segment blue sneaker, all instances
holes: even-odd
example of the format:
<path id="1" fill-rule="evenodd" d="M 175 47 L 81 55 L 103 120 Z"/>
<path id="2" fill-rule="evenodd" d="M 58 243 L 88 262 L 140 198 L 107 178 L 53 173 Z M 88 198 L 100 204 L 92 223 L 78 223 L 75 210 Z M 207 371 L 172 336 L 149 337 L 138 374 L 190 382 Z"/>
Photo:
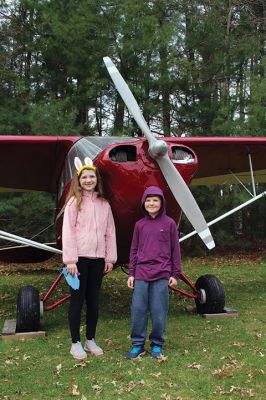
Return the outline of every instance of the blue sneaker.
<path id="1" fill-rule="evenodd" d="M 137 346 L 133 346 L 129 352 L 127 353 L 126 358 L 127 359 L 135 359 L 145 354 L 145 350 L 143 346 L 139 345 Z"/>
<path id="2" fill-rule="evenodd" d="M 151 356 L 154 358 L 159 358 L 163 355 L 162 350 L 162 346 L 153 344 L 151 346 Z"/>

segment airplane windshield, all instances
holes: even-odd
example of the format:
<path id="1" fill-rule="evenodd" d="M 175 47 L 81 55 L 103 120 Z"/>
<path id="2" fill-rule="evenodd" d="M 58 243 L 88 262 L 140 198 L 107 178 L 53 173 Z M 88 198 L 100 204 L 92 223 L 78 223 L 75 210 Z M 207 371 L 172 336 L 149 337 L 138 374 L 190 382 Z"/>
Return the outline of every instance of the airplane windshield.
<path id="1" fill-rule="evenodd" d="M 83 164 L 84 162 L 84 158 L 87 157 L 91 158 L 93 160 L 97 157 L 99 153 L 109 146 L 113 144 L 120 143 L 125 143 L 132 142 L 137 140 L 137 138 L 129 137 L 110 137 L 112 136 L 104 137 L 96 137 L 88 136 L 82 138 L 75 143 L 70 150 L 67 156 L 65 161 L 65 165 L 60 178 L 58 196 L 58 200 L 62 195 L 64 189 L 66 185 L 72 178 L 75 171 L 74 160 L 75 157 L 79 157 Z"/>

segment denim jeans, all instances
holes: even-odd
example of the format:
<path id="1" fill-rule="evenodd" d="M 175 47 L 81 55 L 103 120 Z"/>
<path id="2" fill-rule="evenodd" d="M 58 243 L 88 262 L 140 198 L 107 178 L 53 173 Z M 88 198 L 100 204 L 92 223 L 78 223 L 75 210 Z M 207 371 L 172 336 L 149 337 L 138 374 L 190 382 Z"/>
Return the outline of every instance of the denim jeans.
<path id="1" fill-rule="evenodd" d="M 164 333 L 165 333 L 169 301 L 168 279 L 159 279 L 161 280 L 151 281 L 134 280 L 134 287 L 132 299 L 131 314 L 131 339 L 133 345 L 144 345 L 146 338 L 148 318 L 148 315 L 150 311 L 152 326 L 152 330 L 149 336 L 151 343 L 163 346 L 165 340 Z"/>

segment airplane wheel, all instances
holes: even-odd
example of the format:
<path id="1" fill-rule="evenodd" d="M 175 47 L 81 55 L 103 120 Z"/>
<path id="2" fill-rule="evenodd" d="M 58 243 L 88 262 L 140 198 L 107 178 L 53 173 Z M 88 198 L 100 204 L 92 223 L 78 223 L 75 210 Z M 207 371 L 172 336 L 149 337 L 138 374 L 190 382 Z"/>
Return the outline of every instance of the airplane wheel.
<path id="1" fill-rule="evenodd" d="M 212 275 L 207 274 L 198 278 L 195 285 L 197 289 L 201 295 L 201 299 L 195 299 L 198 314 L 208 314 L 221 313 L 224 311 L 225 301 L 225 296 L 224 289 L 222 284 L 218 278 Z"/>
<path id="2" fill-rule="evenodd" d="M 39 330 L 40 322 L 40 306 L 39 293 L 37 289 L 30 285 L 20 288 L 18 295 L 17 302 L 17 309 L 16 328 L 16 332 L 33 332 Z"/>

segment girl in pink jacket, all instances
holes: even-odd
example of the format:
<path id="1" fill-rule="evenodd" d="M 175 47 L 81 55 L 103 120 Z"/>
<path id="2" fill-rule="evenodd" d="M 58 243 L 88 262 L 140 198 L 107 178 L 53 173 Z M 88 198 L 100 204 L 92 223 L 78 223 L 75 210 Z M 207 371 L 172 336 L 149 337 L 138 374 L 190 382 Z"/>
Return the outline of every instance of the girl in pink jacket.
<path id="1" fill-rule="evenodd" d="M 78 274 L 80 281 L 80 286 L 78 290 L 74 290 L 70 287 L 71 295 L 68 317 L 72 342 L 70 353 L 75 359 L 85 359 L 87 356 L 86 351 L 95 355 L 99 355 L 103 354 L 103 350 L 95 343 L 95 337 L 98 315 L 99 293 L 102 281 L 103 274 L 111 271 L 117 258 L 115 228 L 112 212 L 109 203 L 103 197 L 102 183 L 97 169 L 93 166 L 91 161 L 87 162 L 83 167 L 79 159 L 75 159 L 75 163 L 77 170 L 72 182 L 68 196 L 64 213 L 62 242 L 63 246 L 63 261 L 71 275 Z M 85 299 L 87 308 L 86 323 L 86 339 L 84 349 L 80 341 L 80 331 L 81 311 Z"/>

